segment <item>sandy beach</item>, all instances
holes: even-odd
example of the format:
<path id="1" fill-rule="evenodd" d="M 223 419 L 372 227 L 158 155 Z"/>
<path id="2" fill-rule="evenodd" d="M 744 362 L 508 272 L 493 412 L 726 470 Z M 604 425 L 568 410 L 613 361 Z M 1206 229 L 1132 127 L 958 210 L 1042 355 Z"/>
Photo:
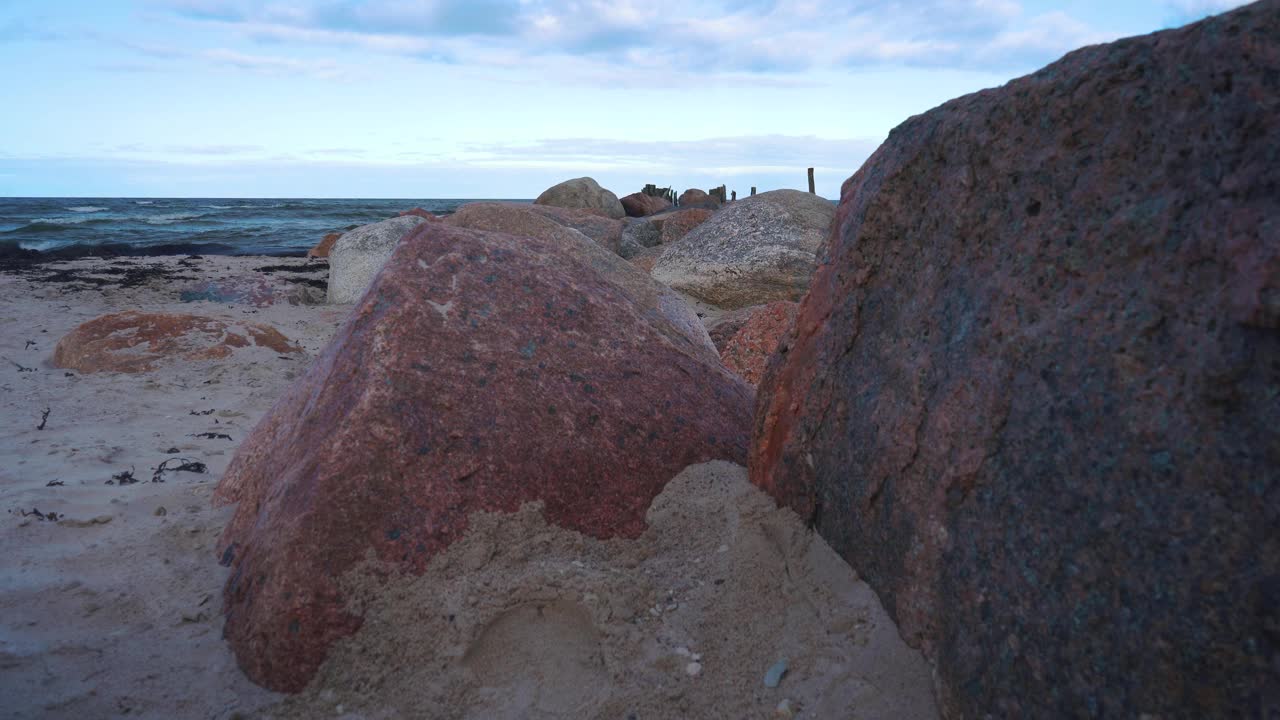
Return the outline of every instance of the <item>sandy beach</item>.
<path id="1" fill-rule="evenodd" d="M 383 588 L 353 571 L 348 579 L 367 619 L 361 631 L 339 643 L 307 690 L 289 698 L 259 688 L 243 677 L 222 637 L 222 588 L 228 571 L 217 563 L 215 541 L 231 511 L 212 507 L 209 497 L 240 442 L 341 324 L 347 308 L 313 303 L 325 264 L 275 257 L 77 259 L 0 273 L 0 495 L 5 511 L 0 529 L 0 691 L 3 717 L 294 718 L 702 717 L 934 718 L 929 667 L 901 639 L 873 593 L 825 543 L 747 482 L 745 469 L 724 462 L 691 467 L 674 480 L 648 511 L 649 530 L 636 540 L 597 541 L 544 523 L 535 504 L 512 515 L 477 516 L 467 537 L 433 560 L 426 575 L 396 579 Z M 226 360 L 164 362 L 150 372 L 81 374 L 52 367 L 56 341 L 85 320 L 124 310 L 185 313 L 272 325 L 301 346 L 303 354 L 288 357 L 259 347 L 239 348 Z M 153 483 L 156 469 L 172 458 L 205 465 L 206 472 L 165 472 Z M 771 668 L 779 683 L 765 686 Z"/>

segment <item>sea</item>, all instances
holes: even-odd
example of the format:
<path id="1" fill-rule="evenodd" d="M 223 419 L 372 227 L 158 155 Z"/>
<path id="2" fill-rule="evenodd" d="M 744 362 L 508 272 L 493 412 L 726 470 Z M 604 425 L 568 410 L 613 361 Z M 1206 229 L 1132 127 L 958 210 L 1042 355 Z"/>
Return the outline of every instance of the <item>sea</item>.
<path id="1" fill-rule="evenodd" d="M 448 215 L 473 199 L 281 199 L 75 198 L 0 198 L 0 258 L 77 257 L 81 256 L 204 254 L 298 256 L 322 240 L 326 234 L 390 218 L 416 206 L 437 215 Z M 509 202 L 532 202 L 528 200 L 503 200 Z"/>

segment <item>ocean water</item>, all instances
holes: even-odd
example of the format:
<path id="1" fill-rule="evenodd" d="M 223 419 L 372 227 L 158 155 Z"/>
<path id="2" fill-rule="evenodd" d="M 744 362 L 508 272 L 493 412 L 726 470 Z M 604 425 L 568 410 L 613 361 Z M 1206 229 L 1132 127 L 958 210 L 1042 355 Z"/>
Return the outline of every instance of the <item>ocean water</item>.
<path id="1" fill-rule="evenodd" d="M 449 214 L 459 206 L 476 200 L 450 199 L 208 199 L 138 198 L 0 198 L 0 257 L 27 256 L 34 252 L 63 256 L 99 254 L 142 255 L 179 254 L 272 255 L 300 255 L 320 241 L 325 234 L 392 217 L 417 206 L 435 214 Z"/>

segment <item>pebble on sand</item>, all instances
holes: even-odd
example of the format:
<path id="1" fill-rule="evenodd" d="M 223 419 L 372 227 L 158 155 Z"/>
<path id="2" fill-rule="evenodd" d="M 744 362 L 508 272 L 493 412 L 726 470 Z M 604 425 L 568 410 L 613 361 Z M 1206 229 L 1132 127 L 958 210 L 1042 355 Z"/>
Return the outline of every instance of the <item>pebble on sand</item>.
<path id="1" fill-rule="evenodd" d="M 764 685 L 769 688 L 776 688 L 780 684 L 781 680 L 788 670 L 788 661 L 784 658 L 773 664 L 767 671 L 764 676 Z"/>

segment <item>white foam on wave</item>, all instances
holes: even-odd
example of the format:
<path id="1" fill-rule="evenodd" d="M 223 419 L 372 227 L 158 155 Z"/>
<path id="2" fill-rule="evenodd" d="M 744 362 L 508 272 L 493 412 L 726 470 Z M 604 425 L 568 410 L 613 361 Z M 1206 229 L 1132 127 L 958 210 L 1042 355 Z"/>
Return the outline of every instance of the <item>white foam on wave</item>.
<path id="1" fill-rule="evenodd" d="M 151 200 L 139 200 L 134 202 L 135 204 L 140 205 L 151 205 L 155 202 Z"/>
<path id="2" fill-rule="evenodd" d="M 88 213 L 99 212 L 109 210 L 105 207 L 91 206 L 76 206 L 65 208 L 65 209 L 72 212 L 83 213 Z"/>
<path id="3" fill-rule="evenodd" d="M 54 241 L 19 241 L 18 247 L 25 250 L 43 252 L 61 247 L 65 245 L 65 243 Z"/>
<path id="4" fill-rule="evenodd" d="M 220 209 L 218 210 L 227 209 L 231 209 L 237 206 L 223 205 L 205 205 L 201 207 L 212 209 Z"/>
<path id="5" fill-rule="evenodd" d="M 42 224 L 67 225 L 82 224 L 92 219 L 88 217 L 60 217 L 58 218 L 37 218 L 30 221 L 28 225 Z"/>
<path id="6" fill-rule="evenodd" d="M 205 216 L 207 213 L 198 213 L 173 213 L 153 216 L 143 219 L 146 223 L 154 225 L 163 225 L 176 223 Z"/>

